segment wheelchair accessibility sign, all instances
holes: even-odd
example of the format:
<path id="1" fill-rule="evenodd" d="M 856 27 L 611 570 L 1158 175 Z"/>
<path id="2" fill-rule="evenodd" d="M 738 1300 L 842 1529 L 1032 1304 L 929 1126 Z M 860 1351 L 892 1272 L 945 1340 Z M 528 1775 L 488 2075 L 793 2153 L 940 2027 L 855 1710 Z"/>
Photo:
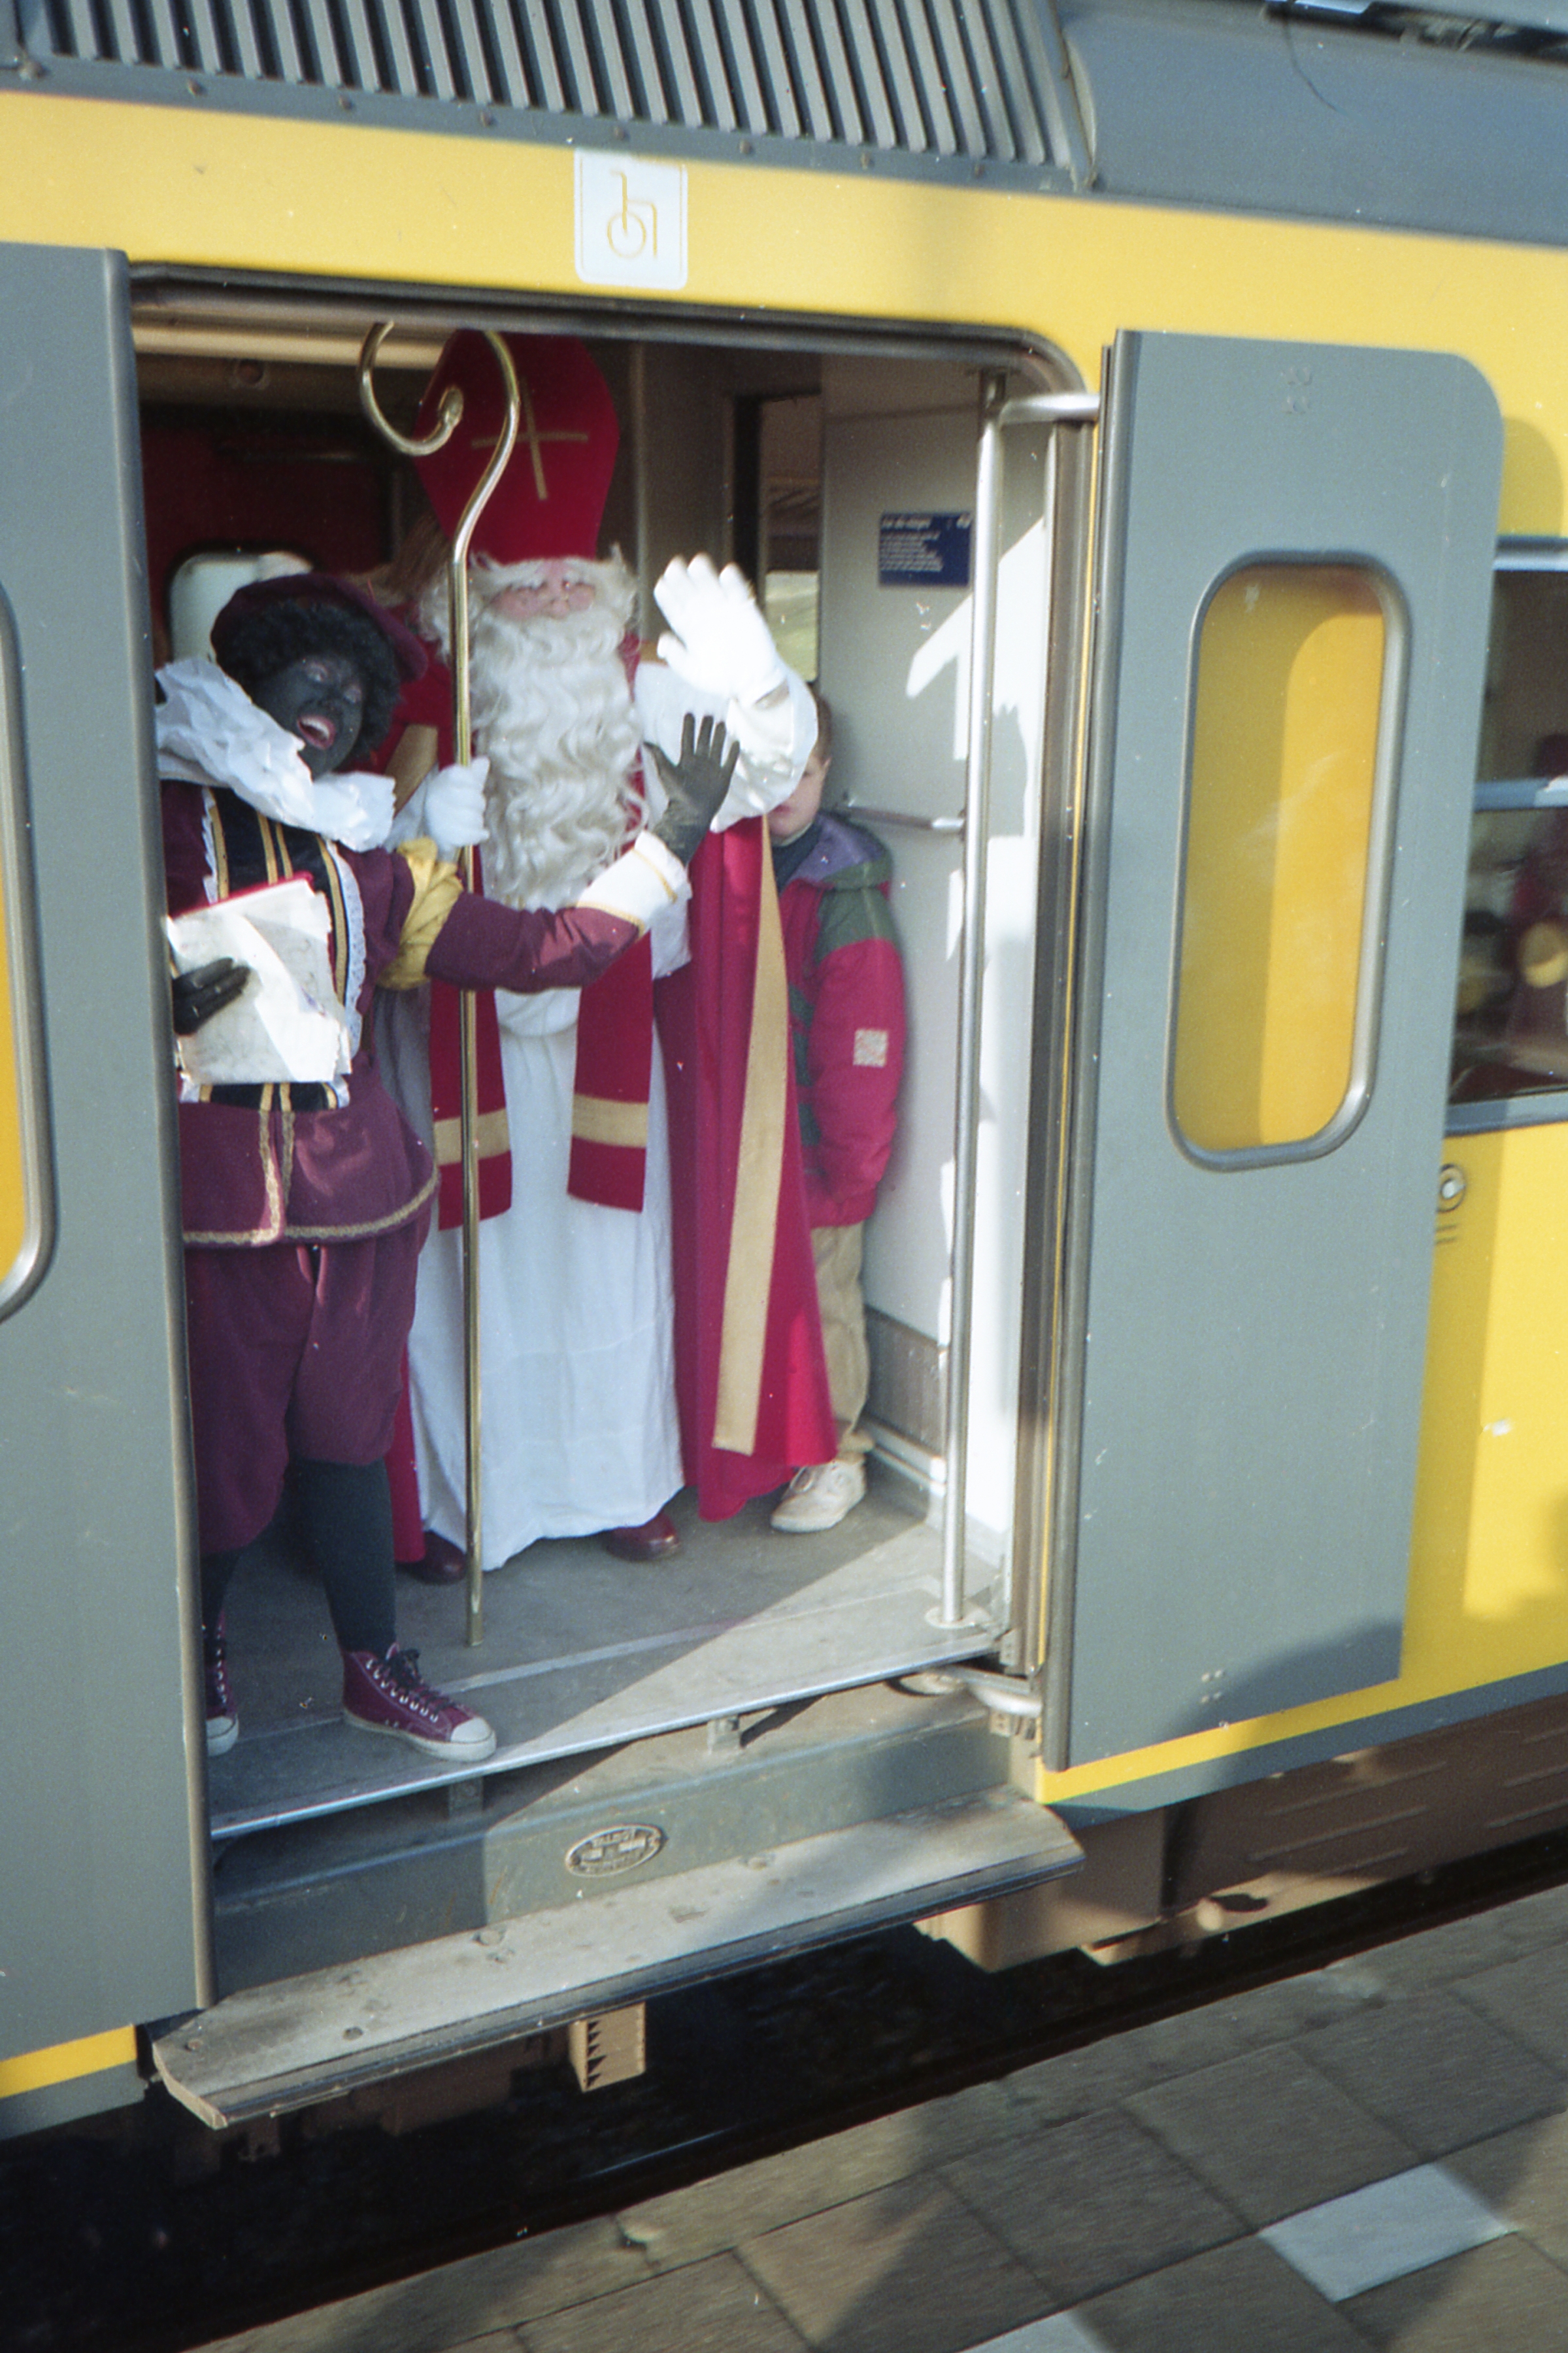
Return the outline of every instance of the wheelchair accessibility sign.
<path id="1" fill-rule="evenodd" d="M 684 287 L 688 279 L 685 167 L 579 149 L 575 157 L 575 264 L 578 276 L 586 284 L 674 291 Z"/>

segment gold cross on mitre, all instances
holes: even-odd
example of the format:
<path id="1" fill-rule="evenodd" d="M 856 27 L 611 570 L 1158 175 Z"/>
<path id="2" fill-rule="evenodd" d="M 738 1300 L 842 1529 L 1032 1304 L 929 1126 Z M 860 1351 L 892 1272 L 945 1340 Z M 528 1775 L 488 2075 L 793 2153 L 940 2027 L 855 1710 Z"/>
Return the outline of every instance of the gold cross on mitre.
<path id="1" fill-rule="evenodd" d="M 528 379 L 519 372 L 519 383 L 521 408 L 521 436 L 526 440 L 532 467 L 536 495 L 540 501 L 546 502 L 548 495 L 541 446 L 546 441 L 587 443 L 590 438 L 586 430 L 564 428 L 539 429 Z M 500 433 L 482 438 L 476 436 L 471 445 L 476 451 L 495 448 L 500 438 Z"/>

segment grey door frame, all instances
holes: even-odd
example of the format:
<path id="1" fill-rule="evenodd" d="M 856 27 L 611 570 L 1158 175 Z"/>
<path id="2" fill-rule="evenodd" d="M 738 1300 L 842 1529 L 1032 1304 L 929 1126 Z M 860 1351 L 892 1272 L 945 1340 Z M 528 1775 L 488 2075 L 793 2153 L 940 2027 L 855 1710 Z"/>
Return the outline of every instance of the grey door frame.
<path id="1" fill-rule="evenodd" d="M 189 1438 L 161 836 L 152 726 L 152 659 L 127 264 L 113 252 L 1 247 L 0 586 L 16 647 L 11 783 L 28 806 L 37 987 L 31 1046 L 47 1066 L 46 1151 L 56 1205 L 54 1250 L 0 1324 L 0 1478 L 6 1570 L 0 1581 L 0 1707 L 5 1725 L 5 1794 L 0 1826 L 0 2055 L 33 2051 L 166 2015 L 210 1999 L 209 1898 L 194 1495 Z"/>

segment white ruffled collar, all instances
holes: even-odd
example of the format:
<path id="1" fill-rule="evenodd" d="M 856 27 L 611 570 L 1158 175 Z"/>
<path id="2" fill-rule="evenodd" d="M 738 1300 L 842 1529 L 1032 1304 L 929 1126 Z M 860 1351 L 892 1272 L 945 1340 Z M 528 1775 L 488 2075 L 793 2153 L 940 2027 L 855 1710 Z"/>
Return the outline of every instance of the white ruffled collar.
<path id="1" fill-rule="evenodd" d="M 197 658 L 173 662 L 156 674 L 165 699 L 154 711 L 160 776 L 196 784 L 226 786 L 268 818 L 325 836 L 357 852 L 384 843 L 392 824 L 394 792 L 391 777 L 353 770 L 313 779 L 293 737 L 258 705 L 212 660 Z"/>

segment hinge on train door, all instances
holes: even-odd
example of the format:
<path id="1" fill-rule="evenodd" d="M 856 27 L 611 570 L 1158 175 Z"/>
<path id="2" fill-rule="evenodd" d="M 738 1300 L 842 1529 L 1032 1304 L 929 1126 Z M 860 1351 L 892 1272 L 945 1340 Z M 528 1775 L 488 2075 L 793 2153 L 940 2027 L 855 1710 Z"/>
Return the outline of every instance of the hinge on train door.
<path id="1" fill-rule="evenodd" d="M 0 72 L 14 73 L 23 79 L 31 80 L 41 79 L 45 69 L 28 52 L 21 16 L 21 0 L 0 0 Z"/>
<path id="2" fill-rule="evenodd" d="M 1053 156 L 1067 168 L 1075 191 L 1088 186 L 1094 177 L 1094 165 L 1085 114 L 1077 88 L 1071 55 L 1060 21 L 1057 0 L 1045 0 L 1038 19 L 1038 47 L 1045 69 L 1043 96 Z"/>
<path id="3" fill-rule="evenodd" d="M 1100 395 L 1089 389 L 1021 395 L 1005 401 L 999 411 L 999 420 L 1004 427 L 1033 425 L 1097 424 L 1100 411 Z"/>

